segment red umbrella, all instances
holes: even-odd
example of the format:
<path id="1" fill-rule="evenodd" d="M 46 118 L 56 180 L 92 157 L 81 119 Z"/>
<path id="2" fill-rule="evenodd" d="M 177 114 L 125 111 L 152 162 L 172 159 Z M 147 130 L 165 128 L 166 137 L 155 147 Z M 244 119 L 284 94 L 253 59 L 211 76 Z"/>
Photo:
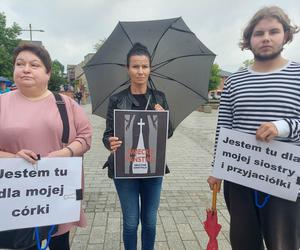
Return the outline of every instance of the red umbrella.
<path id="1" fill-rule="evenodd" d="M 207 214 L 206 221 L 204 221 L 204 228 L 207 233 L 209 237 L 209 239 L 206 250 L 218 250 L 218 246 L 217 237 L 221 229 L 221 225 L 219 224 L 218 223 L 217 213 L 216 204 L 217 193 L 218 189 L 217 185 L 214 185 L 213 192 L 212 204 L 212 208 L 206 210 Z"/>

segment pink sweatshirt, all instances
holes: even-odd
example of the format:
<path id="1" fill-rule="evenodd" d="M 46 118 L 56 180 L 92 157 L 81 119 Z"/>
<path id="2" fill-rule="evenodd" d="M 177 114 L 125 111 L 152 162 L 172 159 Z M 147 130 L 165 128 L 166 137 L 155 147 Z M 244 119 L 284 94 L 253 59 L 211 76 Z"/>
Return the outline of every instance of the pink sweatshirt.
<path id="1" fill-rule="evenodd" d="M 63 126 L 54 96 L 50 95 L 41 100 L 33 101 L 27 99 L 17 90 L 0 95 L 0 151 L 15 153 L 22 149 L 29 149 L 45 158 L 50 152 L 58 150 L 63 147 L 61 140 Z M 82 144 L 83 153 L 89 150 L 91 143 L 92 129 L 89 121 L 83 110 L 77 103 L 67 96 L 62 96 L 66 104 L 70 127 L 70 131 L 69 142 L 78 141 Z M 82 210 L 81 212 L 80 221 L 76 222 L 59 225 L 58 231 L 56 235 L 62 234 L 68 231 L 74 226 L 86 226 L 86 219 Z"/>

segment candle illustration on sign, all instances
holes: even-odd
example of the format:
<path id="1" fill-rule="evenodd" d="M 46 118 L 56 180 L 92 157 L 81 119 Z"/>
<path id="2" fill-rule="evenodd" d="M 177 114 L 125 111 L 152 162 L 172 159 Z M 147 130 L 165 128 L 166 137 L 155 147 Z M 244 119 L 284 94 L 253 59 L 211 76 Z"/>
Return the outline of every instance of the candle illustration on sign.
<path id="1" fill-rule="evenodd" d="M 123 153 L 119 155 L 121 162 L 118 166 L 122 166 L 122 161 L 124 161 L 124 166 L 123 170 L 125 175 L 133 175 L 142 177 L 150 175 L 154 177 L 157 173 L 157 160 L 158 152 L 157 154 L 158 136 L 158 115 L 153 112 L 131 112 L 133 113 L 123 115 L 124 125 L 122 126 L 123 134 L 119 132 L 119 136 L 124 138 L 124 148 Z"/>
<path id="2" fill-rule="evenodd" d="M 148 164 L 147 159 L 145 146 L 143 136 L 143 131 L 142 127 L 146 124 L 145 123 L 141 117 L 138 123 L 137 123 L 139 127 L 139 134 L 138 143 L 135 156 L 132 165 L 132 170 L 133 174 L 146 174 L 148 171 Z"/>

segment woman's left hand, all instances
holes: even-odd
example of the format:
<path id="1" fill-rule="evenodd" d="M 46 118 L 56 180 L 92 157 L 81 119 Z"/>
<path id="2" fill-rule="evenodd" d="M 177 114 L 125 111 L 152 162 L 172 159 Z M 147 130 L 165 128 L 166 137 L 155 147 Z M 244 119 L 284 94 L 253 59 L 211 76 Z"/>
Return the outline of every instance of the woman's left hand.
<path id="1" fill-rule="evenodd" d="M 154 106 L 155 110 L 160 111 L 164 111 L 164 110 L 160 104 L 157 104 Z"/>

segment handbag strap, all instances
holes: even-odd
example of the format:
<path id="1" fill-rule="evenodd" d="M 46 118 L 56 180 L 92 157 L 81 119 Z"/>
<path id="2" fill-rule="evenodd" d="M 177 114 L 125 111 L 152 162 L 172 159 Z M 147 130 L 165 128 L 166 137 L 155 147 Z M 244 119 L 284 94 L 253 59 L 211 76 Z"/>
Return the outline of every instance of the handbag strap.
<path id="1" fill-rule="evenodd" d="M 63 131 L 61 141 L 62 139 L 62 143 L 67 144 L 69 140 L 69 131 L 70 129 L 69 124 L 68 115 L 65 102 L 60 94 L 56 93 L 53 93 L 53 94 L 55 98 L 57 107 L 59 111 L 60 115 L 63 125 Z M 47 238 L 46 246 L 43 248 L 42 249 L 39 237 L 39 231 L 37 226 L 35 229 L 35 236 L 37 244 L 37 248 L 40 250 L 46 250 L 50 244 L 51 238 L 52 235 L 56 226 L 54 225 L 52 225 L 48 233 Z"/>
<path id="2" fill-rule="evenodd" d="M 56 93 L 53 93 L 53 94 L 55 98 L 57 107 L 59 111 L 63 125 L 62 142 L 62 143 L 67 144 L 68 144 L 69 140 L 69 129 L 70 131 L 69 124 L 68 115 L 65 102 L 60 94 Z"/>

